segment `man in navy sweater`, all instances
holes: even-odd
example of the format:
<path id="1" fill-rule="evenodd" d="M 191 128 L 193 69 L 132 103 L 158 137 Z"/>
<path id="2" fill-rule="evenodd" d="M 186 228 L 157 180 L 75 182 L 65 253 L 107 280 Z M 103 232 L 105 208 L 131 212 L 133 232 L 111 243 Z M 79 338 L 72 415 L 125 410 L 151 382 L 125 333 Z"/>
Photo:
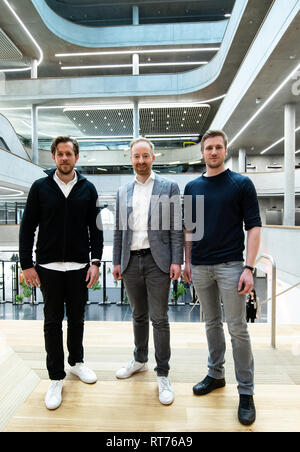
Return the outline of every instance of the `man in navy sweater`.
<path id="1" fill-rule="evenodd" d="M 51 381 L 45 400 L 46 408 L 55 410 L 62 403 L 62 384 L 65 376 L 62 325 L 65 303 L 68 326 L 67 336 L 68 360 L 70 371 L 86 383 L 94 383 L 97 379 L 96 374 L 83 363 L 83 349 L 84 311 L 88 296 L 88 289 L 98 281 L 103 247 L 103 230 L 96 225 L 99 210 L 97 205 L 98 195 L 93 184 L 73 169 L 79 157 L 79 147 L 77 141 L 67 137 L 57 137 L 53 142 L 51 148 L 52 156 L 57 168 L 46 172 L 47 176 L 34 182 L 30 190 L 20 228 L 20 243 L 19 248 L 21 265 L 26 283 L 32 286 L 41 286 L 44 302 L 44 331 L 48 373 Z M 35 234 L 37 227 L 39 231 L 36 247 L 36 265 L 34 266 L 32 255 Z"/>
<path id="2" fill-rule="evenodd" d="M 215 389 L 225 386 L 224 370 L 225 340 L 222 319 L 222 302 L 226 321 L 231 338 L 236 377 L 240 399 L 238 411 L 239 421 L 245 425 L 253 424 L 256 415 L 253 398 L 254 384 L 254 366 L 250 340 L 247 328 L 245 295 L 253 289 L 253 268 L 259 247 L 261 222 L 255 187 L 249 178 L 225 168 L 225 158 L 227 154 L 227 138 L 224 132 L 210 130 L 202 137 L 201 148 L 207 171 L 201 176 L 187 184 L 185 188 L 185 203 L 188 204 L 188 197 L 192 199 L 192 211 L 185 210 L 185 215 L 193 218 L 184 218 L 195 227 L 185 232 L 185 260 L 184 277 L 189 283 L 193 283 L 205 315 L 206 331 L 209 352 L 208 363 L 208 375 L 192 388 L 195 395 L 204 395 Z M 196 201 L 200 195 L 204 203 L 204 216 L 197 214 Z M 246 265 L 243 257 L 244 245 L 244 227 L 247 233 Z"/>

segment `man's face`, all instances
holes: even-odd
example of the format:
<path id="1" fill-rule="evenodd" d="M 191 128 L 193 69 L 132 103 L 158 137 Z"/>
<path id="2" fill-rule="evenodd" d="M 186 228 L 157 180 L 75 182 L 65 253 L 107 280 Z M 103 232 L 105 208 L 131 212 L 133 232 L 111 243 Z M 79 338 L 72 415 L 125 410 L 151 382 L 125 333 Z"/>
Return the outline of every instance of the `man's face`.
<path id="1" fill-rule="evenodd" d="M 155 157 L 151 148 L 147 142 L 140 141 L 134 145 L 132 149 L 130 158 L 134 169 L 138 176 L 149 176 L 151 172 L 153 163 L 155 159 Z"/>
<path id="2" fill-rule="evenodd" d="M 203 144 L 203 150 L 202 154 L 206 165 L 210 168 L 218 168 L 224 164 L 227 153 L 224 141 L 222 136 L 217 136 L 215 137 L 210 137 L 205 140 Z"/>
<path id="3" fill-rule="evenodd" d="M 52 157 L 56 164 L 57 168 L 62 174 L 67 175 L 72 172 L 79 157 L 79 155 L 75 155 L 72 142 L 65 142 L 67 143 L 62 142 L 57 145 L 55 155 L 52 154 Z"/>

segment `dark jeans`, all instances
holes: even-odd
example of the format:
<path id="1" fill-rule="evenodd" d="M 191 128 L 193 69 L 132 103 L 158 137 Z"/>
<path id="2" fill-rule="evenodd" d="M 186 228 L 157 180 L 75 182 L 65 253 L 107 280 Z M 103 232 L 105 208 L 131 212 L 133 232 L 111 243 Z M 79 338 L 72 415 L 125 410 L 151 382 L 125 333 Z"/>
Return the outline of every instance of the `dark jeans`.
<path id="1" fill-rule="evenodd" d="M 139 362 L 148 362 L 149 319 L 149 313 L 153 328 L 153 335 L 155 351 L 155 356 L 157 365 L 156 370 L 158 376 L 168 376 L 170 355 L 170 329 L 168 317 L 168 301 L 170 285 L 170 279 L 169 274 L 162 272 L 155 263 L 151 254 L 143 256 L 131 256 L 129 264 L 123 275 L 124 285 L 132 308 L 135 348 L 134 353 L 134 359 Z"/>
<path id="2" fill-rule="evenodd" d="M 87 283 L 85 280 L 89 266 L 79 270 L 63 272 L 51 270 L 38 266 L 36 267 L 41 283 L 41 289 L 44 301 L 44 335 L 47 358 L 46 362 L 50 380 L 62 380 L 66 375 L 64 368 L 64 358 L 63 339 L 62 322 L 64 318 L 64 304 L 66 304 L 67 328 L 67 346 L 69 354 L 68 359 L 68 363 L 72 366 L 79 362 L 83 362 L 83 345 L 84 315 L 85 307 L 88 297 Z"/>

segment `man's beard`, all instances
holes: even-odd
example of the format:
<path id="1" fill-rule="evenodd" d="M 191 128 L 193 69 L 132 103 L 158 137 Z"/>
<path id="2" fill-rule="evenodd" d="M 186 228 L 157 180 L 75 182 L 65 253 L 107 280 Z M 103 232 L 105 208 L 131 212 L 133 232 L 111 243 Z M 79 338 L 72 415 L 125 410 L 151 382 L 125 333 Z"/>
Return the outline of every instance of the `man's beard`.
<path id="1" fill-rule="evenodd" d="M 151 173 L 151 167 L 150 167 L 147 165 L 142 166 L 138 165 L 136 165 L 134 169 L 135 169 L 135 171 L 138 175 L 142 175 L 143 176 Z"/>
<path id="2" fill-rule="evenodd" d="M 58 171 L 62 174 L 64 175 L 68 175 L 72 173 L 74 168 L 74 166 L 70 165 L 61 165 L 57 167 Z M 69 170 L 64 170 L 63 168 L 64 166 L 69 168 L 67 169 Z"/>
<path id="3" fill-rule="evenodd" d="M 205 162 L 208 167 L 213 169 L 218 168 L 224 164 L 224 160 L 220 159 L 215 160 L 217 161 L 212 161 L 209 159 L 208 158 L 206 162 L 205 160 Z"/>

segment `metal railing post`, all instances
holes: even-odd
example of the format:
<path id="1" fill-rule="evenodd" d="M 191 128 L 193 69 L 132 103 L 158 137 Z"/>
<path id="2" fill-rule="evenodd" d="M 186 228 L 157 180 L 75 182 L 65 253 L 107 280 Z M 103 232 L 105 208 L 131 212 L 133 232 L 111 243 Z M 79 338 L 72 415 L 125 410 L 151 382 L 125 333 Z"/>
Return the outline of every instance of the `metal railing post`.
<path id="1" fill-rule="evenodd" d="M 255 265 L 263 258 L 267 259 L 271 264 L 272 266 L 271 281 L 272 287 L 271 308 L 271 348 L 276 349 L 276 264 L 272 256 L 266 254 L 263 254 L 259 255 L 255 263 Z"/>

